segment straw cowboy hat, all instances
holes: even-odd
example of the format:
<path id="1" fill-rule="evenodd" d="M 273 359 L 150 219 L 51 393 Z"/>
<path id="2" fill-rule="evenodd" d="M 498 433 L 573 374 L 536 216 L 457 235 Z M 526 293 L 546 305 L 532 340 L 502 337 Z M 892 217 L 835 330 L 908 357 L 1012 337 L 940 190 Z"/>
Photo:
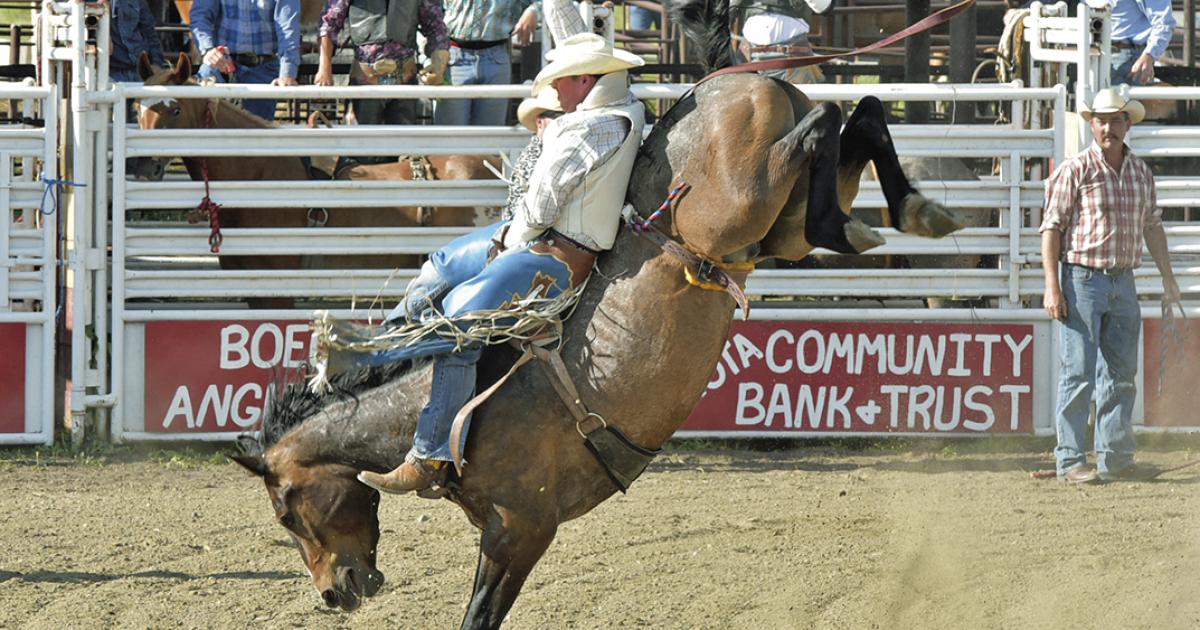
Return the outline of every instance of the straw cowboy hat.
<path id="1" fill-rule="evenodd" d="M 554 80 L 563 77 L 585 75 L 604 75 L 644 65 L 644 60 L 633 54 L 623 50 L 615 49 L 604 37 L 591 33 L 580 33 L 564 39 L 560 45 L 546 54 L 551 63 L 540 70 L 534 81 L 533 93 L 535 97 Z"/>
<path id="2" fill-rule="evenodd" d="M 1127 85 L 1123 85 L 1119 88 L 1106 88 L 1096 93 L 1090 108 L 1085 108 L 1079 115 L 1084 119 L 1090 121 L 1094 114 L 1105 114 L 1121 112 L 1126 112 L 1133 124 L 1141 122 L 1145 116 L 1145 107 L 1137 101 L 1130 99 Z"/>
<path id="3" fill-rule="evenodd" d="M 540 115 L 546 112 L 561 112 L 562 108 L 559 102 L 556 90 L 549 88 L 543 90 L 535 97 L 523 99 L 517 108 L 517 117 L 520 123 L 531 131 L 536 132 L 537 128 L 537 120 Z"/>

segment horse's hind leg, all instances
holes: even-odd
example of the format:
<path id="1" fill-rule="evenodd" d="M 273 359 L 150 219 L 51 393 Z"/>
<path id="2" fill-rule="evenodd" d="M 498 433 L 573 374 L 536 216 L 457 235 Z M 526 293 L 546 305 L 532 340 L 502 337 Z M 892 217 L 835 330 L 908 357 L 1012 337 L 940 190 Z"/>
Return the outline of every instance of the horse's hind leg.
<path id="1" fill-rule="evenodd" d="M 527 523 L 508 512 L 504 518 L 498 514 L 491 519 L 481 538 L 479 559 L 472 598 L 461 626 L 462 630 L 490 630 L 500 627 L 518 595 L 526 579 L 553 539 L 556 530 L 553 526 L 546 528 Z"/>
<path id="2" fill-rule="evenodd" d="M 940 237 L 964 227 L 948 209 L 918 193 L 906 177 L 900 165 L 886 124 L 885 111 L 879 99 L 869 96 L 861 100 L 841 133 L 838 181 L 842 193 L 839 202 L 843 210 L 848 214 L 853 200 L 858 190 L 858 183 L 863 169 L 868 161 L 874 161 L 880 184 L 887 202 L 892 225 L 902 231 L 923 236 Z"/>
<path id="3" fill-rule="evenodd" d="M 835 104 L 821 103 L 807 114 L 793 132 L 801 138 L 800 147 L 809 157 L 809 184 L 807 192 L 807 212 L 805 220 L 805 238 L 810 245 L 848 254 L 860 253 L 883 243 L 879 236 L 862 223 L 852 219 L 840 210 L 838 190 L 839 148 L 839 132 L 841 125 L 841 112 Z"/>

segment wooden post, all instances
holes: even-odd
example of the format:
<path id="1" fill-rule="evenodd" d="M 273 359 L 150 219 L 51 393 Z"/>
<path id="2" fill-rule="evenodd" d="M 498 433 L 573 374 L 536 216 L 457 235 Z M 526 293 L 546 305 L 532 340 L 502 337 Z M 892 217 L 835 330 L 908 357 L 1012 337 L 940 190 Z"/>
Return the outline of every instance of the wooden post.
<path id="1" fill-rule="evenodd" d="M 930 33 L 927 31 L 905 39 L 905 83 L 928 83 L 930 76 Z M 930 0 L 906 0 L 906 23 L 912 24 L 928 16 L 930 12 Z M 906 121 L 912 123 L 923 123 L 929 120 L 929 102 L 913 102 L 905 101 Z"/>
<path id="2" fill-rule="evenodd" d="M 949 67 L 951 83 L 960 84 L 970 83 L 976 63 L 977 13 L 977 6 L 973 5 L 963 13 L 950 21 L 950 50 Z M 975 116 L 974 105 L 970 103 L 955 103 L 950 105 L 954 121 L 966 123 L 974 122 Z"/>
<path id="3" fill-rule="evenodd" d="M 1184 31 L 1183 54 L 1186 67 L 1190 69 L 1195 66 L 1195 0 L 1184 0 Z"/>

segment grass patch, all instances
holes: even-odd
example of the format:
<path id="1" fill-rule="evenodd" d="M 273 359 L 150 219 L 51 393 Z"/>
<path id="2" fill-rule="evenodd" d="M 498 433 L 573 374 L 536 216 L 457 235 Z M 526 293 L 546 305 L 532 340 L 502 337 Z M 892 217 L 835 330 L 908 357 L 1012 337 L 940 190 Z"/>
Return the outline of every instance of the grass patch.
<path id="1" fill-rule="evenodd" d="M 25 25 L 32 25 L 31 17 L 32 13 L 29 9 L 10 8 L 6 9 L 0 8 L 0 25 L 7 26 L 12 24 Z M 8 32 L 6 27 L 3 33 L 0 37 L 6 45 L 8 42 Z M 25 37 L 31 37 L 33 33 L 27 33 Z"/>

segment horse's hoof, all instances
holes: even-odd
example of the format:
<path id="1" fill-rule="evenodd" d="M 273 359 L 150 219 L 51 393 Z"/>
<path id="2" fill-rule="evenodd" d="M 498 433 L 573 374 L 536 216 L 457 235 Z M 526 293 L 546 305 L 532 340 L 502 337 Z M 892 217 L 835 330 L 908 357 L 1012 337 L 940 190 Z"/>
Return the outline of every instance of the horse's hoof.
<path id="1" fill-rule="evenodd" d="M 852 219 L 844 225 L 843 229 L 846 239 L 853 248 L 856 253 L 862 253 L 870 249 L 883 245 L 886 241 L 878 232 L 857 219 Z"/>
<path id="2" fill-rule="evenodd" d="M 941 204 L 924 197 L 918 193 L 913 192 L 907 195 L 903 201 L 901 230 L 907 233 L 926 237 L 939 238 L 965 227 L 953 212 Z"/>

